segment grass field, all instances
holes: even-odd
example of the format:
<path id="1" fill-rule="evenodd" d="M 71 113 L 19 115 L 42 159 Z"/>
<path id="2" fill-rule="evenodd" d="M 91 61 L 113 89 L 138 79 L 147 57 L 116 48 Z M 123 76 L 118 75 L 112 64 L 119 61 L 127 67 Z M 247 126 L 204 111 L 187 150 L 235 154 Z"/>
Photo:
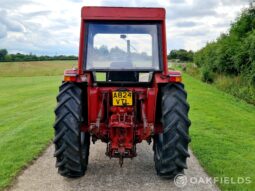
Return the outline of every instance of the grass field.
<path id="1" fill-rule="evenodd" d="M 62 76 L 50 76 L 49 69 L 51 66 L 51 62 L 36 62 L 32 63 L 24 63 L 25 66 L 33 65 L 33 70 L 18 70 L 15 66 L 19 67 L 18 63 L 0 63 L 0 103 L 0 189 L 9 185 L 17 173 L 22 169 L 40 153 L 47 145 L 53 137 L 53 132 L 52 125 L 54 121 L 53 110 L 56 104 L 55 97 L 62 79 Z M 216 177 L 232 177 L 235 179 L 238 177 L 251 177 L 253 184 L 219 184 L 223 190 L 254 190 L 255 184 L 255 107 L 238 100 L 229 95 L 224 93 L 209 85 L 203 83 L 187 75 L 184 75 L 186 87 L 189 94 L 189 101 L 191 106 L 190 117 L 192 121 L 191 133 L 192 141 L 191 147 L 201 163 L 201 164 L 210 175 Z M 64 68 L 70 68 L 73 63 L 61 64 L 64 61 L 52 63 L 57 72 L 52 74 L 57 75 L 63 73 Z M 17 76 L 26 76 L 31 75 L 31 77 L 2 77 L 9 76 L 2 72 L 3 67 L 7 69 L 9 64 L 15 72 Z"/>
<path id="2" fill-rule="evenodd" d="M 185 79 L 186 88 L 189 94 L 189 102 L 191 106 L 190 117 L 192 122 L 191 131 L 192 142 L 191 146 L 194 152 L 201 164 L 212 177 L 232 177 L 236 181 L 238 177 L 250 177 L 252 180 L 252 184 L 220 184 L 220 187 L 224 190 L 237 190 L 235 191 L 247 190 L 254 191 L 255 185 L 255 107 L 237 99 L 225 93 L 218 90 L 214 87 L 199 81 L 187 75 L 184 75 Z"/>
<path id="3" fill-rule="evenodd" d="M 0 189 L 8 185 L 18 172 L 22 169 L 40 153 L 47 145 L 53 137 L 53 130 L 52 125 L 54 121 L 54 117 L 53 110 L 56 104 L 55 97 L 58 91 L 58 87 L 61 82 L 63 72 L 65 68 L 71 68 L 75 61 L 54 61 L 50 62 L 36 62 L 0 63 Z M 6 76 L 31 76 L 29 77 L 4 77 Z"/>
<path id="4" fill-rule="evenodd" d="M 53 135 L 53 131 L 52 126 L 54 118 L 53 113 L 53 109 L 55 105 L 55 101 L 54 97 L 56 96 L 58 88 L 57 87 L 61 81 L 61 77 L 0 77 L 0 146 L 0 188 L 1 188 L 9 184 L 11 180 L 27 163 L 35 158 L 49 142 Z"/>
<path id="5" fill-rule="evenodd" d="M 0 76 L 3 77 L 22 77 L 27 76 L 25 77 L 38 76 L 51 76 L 62 75 L 64 71 L 64 69 L 69 69 L 77 65 L 77 61 L 36 61 L 34 62 L 0 62 Z"/>

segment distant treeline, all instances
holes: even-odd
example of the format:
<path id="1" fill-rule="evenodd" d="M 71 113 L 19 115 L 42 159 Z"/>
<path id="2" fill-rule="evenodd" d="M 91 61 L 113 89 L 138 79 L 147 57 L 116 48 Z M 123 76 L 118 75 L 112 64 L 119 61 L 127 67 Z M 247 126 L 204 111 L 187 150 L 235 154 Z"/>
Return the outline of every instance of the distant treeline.
<path id="1" fill-rule="evenodd" d="M 236 20 L 232 25 L 228 33 L 227 34 L 223 34 L 215 41 L 207 44 L 206 46 L 196 53 L 195 52 L 194 60 L 197 66 L 201 67 L 203 75 L 207 81 L 212 81 L 213 72 L 219 74 L 237 76 L 244 76 L 247 82 L 255 86 L 255 7 L 251 5 L 250 7 L 242 11 L 242 13 Z"/>
<path id="2" fill-rule="evenodd" d="M 182 49 L 178 50 L 173 50 L 169 53 L 168 58 L 170 60 L 178 60 L 184 62 L 191 62 L 193 61 L 194 53 L 193 51 L 189 51 Z"/>
<path id="3" fill-rule="evenodd" d="M 93 58 L 91 59 L 98 60 L 112 60 L 116 59 L 119 60 L 123 59 L 127 59 L 128 54 L 127 53 L 127 52 L 116 46 L 117 47 L 110 48 L 105 45 L 103 45 L 99 47 L 94 47 L 92 51 L 93 51 Z M 151 60 L 151 56 L 147 55 L 147 53 L 145 52 L 140 53 L 136 51 L 132 51 L 130 54 L 130 57 L 132 57 L 132 59 L 136 60 L 140 59 L 145 60 Z"/>
<path id="4" fill-rule="evenodd" d="M 68 56 L 64 55 L 52 56 L 39 56 L 32 54 L 23 54 L 19 53 L 15 54 L 8 54 L 8 51 L 5 49 L 0 49 L 0 62 L 12 62 L 29 61 L 42 61 L 59 60 L 76 60 L 79 58 L 76 56 Z"/>

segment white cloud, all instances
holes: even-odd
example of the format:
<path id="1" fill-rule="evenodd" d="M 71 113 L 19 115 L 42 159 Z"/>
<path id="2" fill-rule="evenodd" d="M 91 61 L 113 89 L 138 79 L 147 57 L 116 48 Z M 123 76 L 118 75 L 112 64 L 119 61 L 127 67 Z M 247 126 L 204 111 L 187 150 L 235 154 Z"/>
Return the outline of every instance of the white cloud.
<path id="1" fill-rule="evenodd" d="M 55 55 L 56 54 L 78 54 L 80 15 L 81 7 L 85 5 L 92 6 L 120 6 L 159 7 L 165 7 L 167 11 L 167 29 L 168 49 L 181 48 L 196 50 L 202 47 L 209 41 L 213 40 L 223 32 L 226 32 L 230 24 L 240 12 L 243 7 L 248 6 L 248 0 L 157 0 L 123 0 L 119 1 L 113 0 L 95 0 L 91 1 L 85 0 L 61 0 L 61 2 L 49 0 L 40 1 L 36 0 L 0 0 L 0 48 L 6 48 L 12 52 L 20 52 Z"/>
<path id="2" fill-rule="evenodd" d="M 0 39 L 2 39 L 6 37 L 7 35 L 6 27 L 2 24 L 0 22 Z"/>

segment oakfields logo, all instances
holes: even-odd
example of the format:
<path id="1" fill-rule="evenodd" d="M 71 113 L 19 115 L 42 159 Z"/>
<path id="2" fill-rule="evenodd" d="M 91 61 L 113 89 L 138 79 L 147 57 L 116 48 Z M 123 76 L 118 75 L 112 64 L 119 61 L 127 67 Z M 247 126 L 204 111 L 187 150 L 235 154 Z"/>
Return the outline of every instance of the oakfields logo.
<path id="1" fill-rule="evenodd" d="M 177 174 L 179 175 L 176 175 L 174 179 L 174 183 L 177 187 L 182 188 L 188 183 L 188 180 L 186 176 L 182 174 Z"/>
<path id="2" fill-rule="evenodd" d="M 188 184 L 214 184 L 218 183 L 223 184 L 251 184 L 252 182 L 252 181 L 251 177 L 211 177 L 188 177 L 182 174 L 178 174 L 174 179 L 174 183 L 177 187 L 182 188 L 186 186 Z"/>

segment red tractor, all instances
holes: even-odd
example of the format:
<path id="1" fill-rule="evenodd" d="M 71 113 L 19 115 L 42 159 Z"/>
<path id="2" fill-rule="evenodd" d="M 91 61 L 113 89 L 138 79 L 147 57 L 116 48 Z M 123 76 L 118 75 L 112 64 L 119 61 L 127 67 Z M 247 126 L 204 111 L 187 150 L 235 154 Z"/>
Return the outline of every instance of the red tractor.
<path id="1" fill-rule="evenodd" d="M 56 120 L 54 125 L 55 133 L 55 149 L 56 165 L 60 174 L 66 177 L 79 177 L 84 175 L 87 168 L 89 157 L 90 142 L 95 143 L 98 139 L 106 144 L 106 155 L 112 158 L 118 158 L 121 166 L 124 158 L 132 158 L 137 156 L 136 149 L 136 144 L 146 140 L 149 144 L 153 140 L 155 168 L 158 175 L 163 177 L 172 178 L 187 168 L 185 160 L 189 157 L 188 146 L 190 141 L 189 132 L 190 121 L 188 117 L 189 106 L 187 102 L 187 94 L 182 83 L 182 78 L 180 72 L 168 70 L 165 19 L 165 10 L 161 8 L 130 8 L 108 7 L 83 7 L 81 14 L 81 24 L 78 69 L 65 70 L 63 83 L 60 87 L 60 91 L 57 100 L 58 104 L 55 110 Z"/>

